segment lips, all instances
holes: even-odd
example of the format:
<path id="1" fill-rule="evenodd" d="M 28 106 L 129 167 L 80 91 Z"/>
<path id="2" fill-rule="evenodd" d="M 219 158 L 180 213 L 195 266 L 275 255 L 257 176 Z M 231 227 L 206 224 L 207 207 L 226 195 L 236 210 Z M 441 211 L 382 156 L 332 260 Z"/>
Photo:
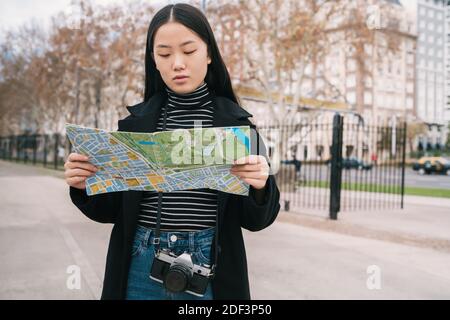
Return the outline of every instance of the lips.
<path id="1" fill-rule="evenodd" d="M 187 78 L 189 76 L 182 75 L 178 75 L 180 76 L 177 76 L 173 78 L 174 80 Z"/>

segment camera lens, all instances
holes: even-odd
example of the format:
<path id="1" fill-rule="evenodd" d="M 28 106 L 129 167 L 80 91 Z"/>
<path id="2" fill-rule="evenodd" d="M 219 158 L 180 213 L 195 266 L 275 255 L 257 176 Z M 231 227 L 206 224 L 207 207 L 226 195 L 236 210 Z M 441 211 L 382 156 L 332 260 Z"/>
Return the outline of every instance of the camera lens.
<path id="1" fill-rule="evenodd" d="M 181 292 L 186 290 L 189 281 L 191 277 L 191 272 L 186 266 L 182 265 L 175 265 L 170 267 L 165 277 L 164 282 L 166 289 L 172 292 Z"/>

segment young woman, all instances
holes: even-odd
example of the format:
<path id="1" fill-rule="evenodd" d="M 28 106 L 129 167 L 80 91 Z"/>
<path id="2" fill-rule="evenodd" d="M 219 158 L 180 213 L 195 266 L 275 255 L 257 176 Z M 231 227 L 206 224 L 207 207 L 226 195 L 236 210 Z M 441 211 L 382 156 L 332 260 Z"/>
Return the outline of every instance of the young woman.
<path id="1" fill-rule="evenodd" d="M 96 169 L 85 156 L 73 153 L 68 158 L 66 164 L 66 180 L 70 187 L 70 195 L 73 202 L 86 216 L 97 222 L 114 224 L 109 244 L 103 288 L 102 299 L 250 299 L 246 257 L 241 227 L 254 232 L 263 229 L 274 221 L 279 211 L 279 192 L 273 176 L 269 175 L 269 168 L 262 140 L 252 139 L 252 155 L 236 161 L 230 172 L 250 185 L 249 196 L 236 195 L 208 189 L 197 189 L 168 192 L 130 191 L 86 196 L 85 179 L 95 173 Z M 232 88 L 230 78 L 208 21 L 201 11 L 187 4 L 167 5 L 156 13 L 151 22 L 148 30 L 145 62 L 146 70 L 144 102 L 127 108 L 131 115 L 119 121 L 119 131 L 138 132 L 150 132 L 183 128 L 192 128 L 200 122 L 203 127 L 214 127 L 252 125 L 248 118 L 250 114 L 240 107 Z M 182 255 L 193 263 L 182 262 L 182 268 L 171 268 L 168 276 L 168 266 L 178 265 Z M 194 279 L 192 271 L 199 266 L 204 274 Z M 253 150 L 257 144 L 260 150 Z"/>

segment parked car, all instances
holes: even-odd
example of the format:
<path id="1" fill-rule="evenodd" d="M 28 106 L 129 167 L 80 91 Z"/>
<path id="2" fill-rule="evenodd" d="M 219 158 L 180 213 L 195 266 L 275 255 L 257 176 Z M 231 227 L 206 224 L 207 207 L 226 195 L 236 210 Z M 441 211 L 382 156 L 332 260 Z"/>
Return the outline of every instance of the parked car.
<path id="1" fill-rule="evenodd" d="M 418 173 L 422 175 L 425 174 L 429 174 L 433 173 L 444 174 L 450 175 L 450 161 L 443 157 L 421 157 L 417 162 L 413 163 L 413 167 L 412 167 L 414 171 L 418 171 Z"/>
<path id="2" fill-rule="evenodd" d="M 354 157 L 349 157 L 351 158 L 343 158 L 342 161 L 342 168 L 345 169 L 351 169 L 368 170 L 372 169 L 373 165 L 362 160 Z M 331 165 L 330 159 L 329 159 L 325 161 L 325 164 L 330 165 Z"/>
<path id="3" fill-rule="evenodd" d="M 357 158 L 343 158 L 343 160 L 342 164 L 344 169 L 353 169 L 366 170 L 370 170 L 373 166 L 373 165 Z"/>

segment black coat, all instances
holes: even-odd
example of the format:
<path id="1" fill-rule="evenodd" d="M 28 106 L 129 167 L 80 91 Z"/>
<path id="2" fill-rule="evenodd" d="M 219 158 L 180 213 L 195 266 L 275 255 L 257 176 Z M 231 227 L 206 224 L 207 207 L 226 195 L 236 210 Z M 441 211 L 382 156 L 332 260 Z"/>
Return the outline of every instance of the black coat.
<path id="1" fill-rule="evenodd" d="M 276 218 L 280 208 L 279 201 L 279 192 L 274 178 L 271 174 L 266 183 L 264 203 L 255 203 L 254 190 L 251 186 L 249 196 L 235 195 L 218 191 L 219 243 L 218 263 L 215 277 L 212 282 L 214 299 L 250 299 L 246 254 L 241 227 L 251 231 L 259 231 L 269 226 Z M 131 250 L 140 208 L 139 206 L 143 191 L 130 191 L 107 193 L 91 196 L 87 196 L 85 191 L 70 187 L 70 196 L 74 204 L 89 218 L 97 222 L 114 224 L 110 239 L 106 263 L 105 275 L 101 299 L 125 299 L 127 280 L 131 257 Z M 131 114 L 118 122 L 118 131 L 143 132 L 155 132 L 162 105 L 167 103 L 167 97 L 163 92 L 155 95 L 148 101 L 127 108 Z M 227 98 L 214 96 L 215 102 L 213 118 L 213 127 L 248 125 L 252 125 L 248 118 L 252 116 L 237 104 Z M 265 155 L 265 148 L 260 138 L 260 154 Z M 252 137 L 252 154 L 256 154 L 254 147 L 256 143 Z"/>

